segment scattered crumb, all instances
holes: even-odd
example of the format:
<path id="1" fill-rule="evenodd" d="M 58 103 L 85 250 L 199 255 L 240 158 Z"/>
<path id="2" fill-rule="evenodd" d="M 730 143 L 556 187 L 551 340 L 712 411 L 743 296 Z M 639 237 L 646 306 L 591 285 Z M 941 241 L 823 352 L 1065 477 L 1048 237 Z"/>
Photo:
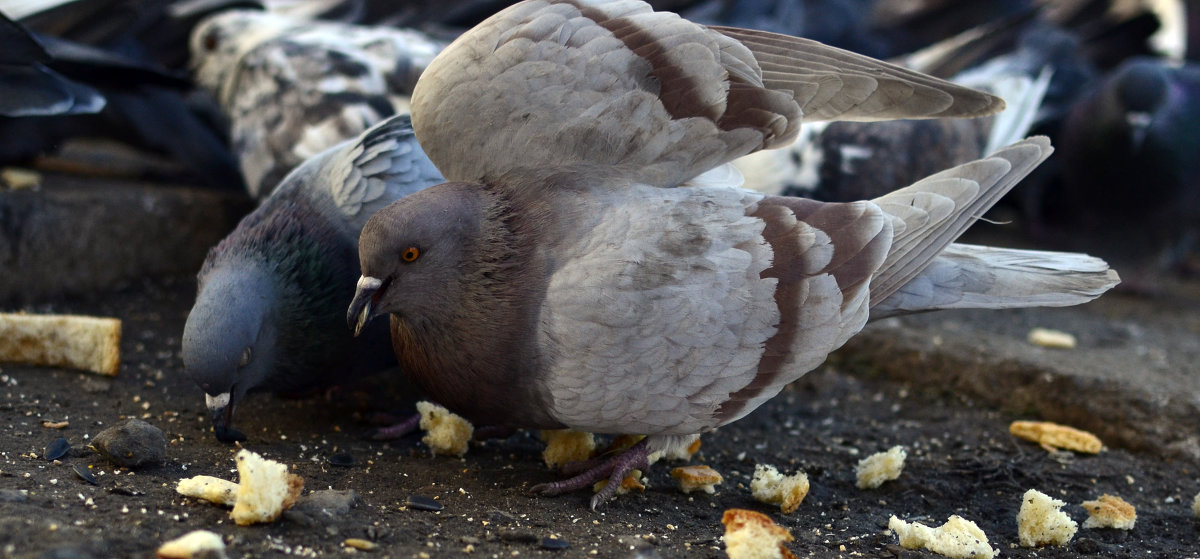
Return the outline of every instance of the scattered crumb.
<path id="1" fill-rule="evenodd" d="M 907 454 L 903 446 L 895 446 L 884 452 L 876 453 L 859 461 L 856 467 L 857 485 L 858 489 L 870 489 L 880 487 L 884 482 L 897 479 L 901 474 Z"/>
<path id="2" fill-rule="evenodd" d="M 723 478 L 717 471 L 706 465 L 696 465 L 692 466 L 677 467 L 671 470 L 670 475 L 678 481 L 681 490 L 686 494 L 698 489 L 710 494 L 715 492 L 715 485 L 722 482 Z"/>
<path id="3" fill-rule="evenodd" d="M 236 524 L 244 526 L 257 523 L 270 522 L 275 520 L 297 500 L 303 488 L 303 479 L 296 475 L 288 473 L 287 465 L 266 459 L 246 449 L 242 449 L 235 457 L 239 475 L 239 483 L 234 507 L 230 515 Z"/>
<path id="4" fill-rule="evenodd" d="M 1038 443 L 1049 451 L 1064 449 L 1084 453 L 1096 454 L 1100 452 L 1103 446 L 1099 438 L 1088 432 L 1071 427 L 1050 422 L 1032 421 L 1014 421 L 1010 426 L 1010 433 L 1018 437 Z"/>
<path id="5" fill-rule="evenodd" d="M 541 432 L 543 440 L 547 443 L 542 455 L 546 466 L 553 469 L 568 463 L 586 460 L 592 457 L 595 450 L 595 437 L 590 433 L 571 430 L 545 430 Z"/>
<path id="6" fill-rule="evenodd" d="M 0 183 L 14 190 L 37 187 L 41 184 L 41 175 L 37 172 L 32 170 L 12 167 L 6 167 L 0 170 Z"/>
<path id="7" fill-rule="evenodd" d="M 434 455 L 442 455 L 463 456 L 467 451 L 469 442 L 473 432 L 473 427 L 468 421 L 437 404 L 425 401 L 415 404 L 420 415 L 420 428 L 427 432 L 422 441 L 429 447 Z"/>
<path id="8" fill-rule="evenodd" d="M 1081 506 L 1088 511 L 1089 516 L 1083 523 L 1082 528 L 1111 528 L 1125 530 L 1130 530 L 1134 527 L 1136 520 L 1136 509 L 1130 504 L 1117 496 L 1105 494 L 1095 500 L 1083 502 Z"/>
<path id="9" fill-rule="evenodd" d="M 900 545 L 907 549 L 926 549 L 934 553 L 956 559 L 976 558 L 981 559 L 992 559 L 997 552 L 990 546 L 986 535 L 976 524 L 957 515 L 953 515 L 941 526 L 933 528 L 915 522 L 908 523 L 892 515 L 887 526 L 897 535 Z"/>
<path id="10" fill-rule="evenodd" d="M 1198 494 L 1194 497 L 1192 508 L 1194 516 L 1200 517 L 1200 493 L 1196 493 Z"/>
<path id="11" fill-rule="evenodd" d="M 1077 529 L 1077 523 L 1060 509 L 1065 502 L 1050 497 L 1034 489 L 1030 489 L 1024 494 L 1017 518 L 1019 540 L 1022 546 L 1033 547 L 1048 545 L 1066 545 L 1073 537 Z"/>
<path id="12" fill-rule="evenodd" d="M 1061 331 L 1038 327 L 1040 328 L 1033 328 L 1028 334 L 1027 339 L 1029 343 L 1042 347 L 1060 349 L 1074 349 L 1076 346 L 1076 339 L 1072 334 Z"/>
<path id="13" fill-rule="evenodd" d="M 226 506 L 232 506 L 236 503 L 238 486 L 236 483 L 211 476 L 202 475 L 180 480 L 177 484 L 176 491 L 180 494 L 189 497 L 206 500 L 214 503 Z"/>
<path id="14" fill-rule="evenodd" d="M 357 538 L 346 538 L 343 543 L 345 546 L 362 551 L 372 551 L 378 549 L 378 544 L 368 540 Z"/>
<path id="15" fill-rule="evenodd" d="M 796 559 L 795 555 L 783 545 L 794 539 L 787 529 L 776 524 L 767 516 L 759 512 L 743 509 L 727 509 L 723 515 L 722 522 L 725 526 L 724 540 L 727 554 L 730 559 Z"/>
<path id="16" fill-rule="evenodd" d="M 70 315 L 36 315 L 20 313 L 0 313 L 0 362 L 13 362 L 39 366 L 63 367 L 90 371 L 109 376 L 115 376 L 119 370 L 120 358 L 121 321 L 117 319 Z"/>
<path id="17" fill-rule="evenodd" d="M 789 514 L 795 511 L 808 493 L 810 485 L 806 474 L 801 471 L 789 476 L 784 476 L 773 466 L 765 464 L 757 464 L 750 486 L 753 497 L 758 501 L 770 504 L 780 504 L 782 513 Z"/>
<path id="18" fill-rule="evenodd" d="M 188 559 L 202 557 L 209 559 L 224 558 L 226 546 L 218 534 L 205 530 L 195 530 L 181 537 L 165 542 L 157 549 L 156 554 L 159 559 Z"/>
<path id="19" fill-rule="evenodd" d="M 622 495 L 634 490 L 642 492 L 646 489 L 641 470 L 635 469 L 630 472 L 622 481 L 616 492 L 617 495 Z M 593 484 L 593 492 L 597 493 L 607 485 L 608 479 L 603 479 Z"/>

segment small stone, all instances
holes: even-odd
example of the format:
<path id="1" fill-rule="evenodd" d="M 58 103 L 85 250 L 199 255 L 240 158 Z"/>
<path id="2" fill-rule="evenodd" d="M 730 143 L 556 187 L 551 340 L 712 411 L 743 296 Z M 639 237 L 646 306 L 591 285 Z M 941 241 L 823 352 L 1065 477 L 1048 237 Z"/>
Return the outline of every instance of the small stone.
<path id="1" fill-rule="evenodd" d="M 73 466 L 74 471 L 79 478 L 92 485 L 98 485 L 98 481 L 87 466 L 77 464 Z"/>
<path id="2" fill-rule="evenodd" d="M 344 452 L 339 452 L 329 457 L 328 461 L 332 466 L 347 467 L 353 467 L 356 463 L 354 457 L 350 453 Z"/>
<path id="3" fill-rule="evenodd" d="M 29 499 L 28 494 L 26 491 L 11 489 L 0 489 L 0 502 L 9 503 L 18 503 L 27 502 Z"/>
<path id="4" fill-rule="evenodd" d="M 413 495 L 408 498 L 407 503 L 408 507 L 418 510 L 433 511 L 440 511 L 445 507 L 439 502 L 430 498 L 417 495 Z"/>
<path id="5" fill-rule="evenodd" d="M 335 518 L 347 515 L 353 507 L 357 505 L 361 500 L 358 494 L 352 490 L 336 490 L 326 489 L 312 492 L 299 498 L 291 510 L 297 512 L 301 512 L 313 517 L 326 518 Z"/>
<path id="6" fill-rule="evenodd" d="M 70 451 L 71 447 L 67 439 L 62 437 L 59 437 L 46 446 L 43 457 L 49 461 L 57 460 L 65 456 Z"/>
<path id="7" fill-rule="evenodd" d="M 567 540 L 551 537 L 547 537 L 541 539 L 541 548 L 549 550 L 562 550 L 569 549 L 570 545 Z"/>
<path id="8" fill-rule="evenodd" d="M 92 448 L 118 466 L 134 468 L 143 465 L 161 463 L 165 458 L 167 445 L 165 436 L 161 429 L 139 419 L 130 419 L 122 423 L 101 432 L 93 439 Z"/>

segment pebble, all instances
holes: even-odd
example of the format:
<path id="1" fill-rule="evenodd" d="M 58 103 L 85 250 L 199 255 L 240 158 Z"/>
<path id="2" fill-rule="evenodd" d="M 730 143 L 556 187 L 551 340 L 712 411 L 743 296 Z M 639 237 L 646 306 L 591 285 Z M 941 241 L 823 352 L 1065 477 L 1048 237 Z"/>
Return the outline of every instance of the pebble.
<path id="1" fill-rule="evenodd" d="M 28 492 L 14 489 L 0 489 L 0 502 L 7 503 L 21 503 L 29 501 Z"/>
<path id="2" fill-rule="evenodd" d="M 87 466 L 76 464 L 73 467 L 75 473 L 79 478 L 92 485 L 99 485 L 98 481 Z"/>
<path id="3" fill-rule="evenodd" d="M 441 511 L 445 507 L 439 502 L 430 498 L 417 495 L 413 495 L 408 498 L 407 503 L 408 507 L 419 510 L 434 511 Z"/>
<path id="4" fill-rule="evenodd" d="M 161 429 L 144 421 L 136 419 L 130 419 L 120 424 L 102 431 L 93 439 L 92 448 L 118 466 L 133 468 L 145 465 L 161 463 L 165 460 L 166 450 L 166 437 Z"/>
<path id="5" fill-rule="evenodd" d="M 358 494 L 352 490 L 335 490 L 328 489 L 315 491 L 303 496 L 295 503 L 293 510 L 301 511 L 313 516 L 334 517 L 347 515 L 361 500 Z"/>
<path id="6" fill-rule="evenodd" d="M 546 537 L 541 539 L 541 548 L 549 550 L 562 550 L 569 549 L 570 545 L 568 541 L 562 539 L 550 537 Z"/>
<path id="7" fill-rule="evenodd" d="M 63 457 L 70 451 L 71 447 L 67 439 L 62 437 L 59 437 L 46 446 L 43 457 L 50 461 L 57 460 Z"/>
<path id="8" fill-rule="evenodd" d="M 356 462 L 352 454 L 344 452 L 339 452 L 329 457 L 328 461 L 332 466 L 347 467 L 355 466 Z"/>

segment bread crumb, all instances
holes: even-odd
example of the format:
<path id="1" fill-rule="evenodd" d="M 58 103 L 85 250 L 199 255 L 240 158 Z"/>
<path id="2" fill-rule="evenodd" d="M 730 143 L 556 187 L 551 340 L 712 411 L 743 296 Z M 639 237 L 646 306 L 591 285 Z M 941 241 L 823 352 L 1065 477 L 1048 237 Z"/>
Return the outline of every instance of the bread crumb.
<path id="1" fill-rule="evenodd" d="M 1077 523 L 1059 508 L 1066 504 L 1034 489 L 1030 489 L 1024 494 L 1017 518 L 1019 540 L 1022 546 L 1033 547 L 1048 545 L 1065 545 L 1070 542 L 1077 530 Z"/>
<path id="2" fill-rule="evenodd" d="M 641 470 L 633 469 L 622 481 L 616 492 L 617 495 L 622 495 L 634 490 L 642 492 L 646 489 Z M 593 484 L 593 492 L 597 493 L 603 489 L 608 483 L 608 479 L 603 479 Z"/>
<path id="3" fill-rule="evenodd" d="M 1089 513 L 1089 517 L 1083 522 L 1082 528 L 1109 528 L 1125 530 L 1130 530 L 1134 527 L 1136 520 L 1136 509 L 1130 504 L 1117 496 L 1105 494 L 1095 500 L 1083 502 L 1081 506 Z"/>
<path id="4" fill-rule="evenodd" d="M 1084 453 L 1095 454 L 1100 452 L 1103 446 L 1099 438 L 1089 432 L 1050 422 L 1038 421 L 1014 421 L 1010 426 L 1010 433 L 1015 436 L 1038 443 L 1049 451 L 1064 449 Z"/>
<path id="5" fill-rule="evenodd" d="M 715 485 L 722 482 L 723 478 L 717 471 L 706 465 L 696 465 L 692 466 L 677 467 L 671 470 L 670 475 L 678 481 L 680 489 L 686 494 L 698 489 L 710 494 L 715 492 Z"/>
<path id="6" fill-rule="evenodd" d="M 239 484 L 211 476 L 201 475 L 181 480 L 177 483 L 176 489 L 177 493 L 189 497 L 206 500 L 214 503 L 226 506 L 233 506 L 236 502 L 236 496 Z"/>
<path id="7" fill-rule="evenodd" d="M 773 466 L 765 464 L 756 464 L 750 487 L 753 497 L 758 501 L 770 504 L 780 504 L 783 514 L 789 514 L 795 511 L 806 496 L 810 487 L 809 481 L 806 474 L 801 471 L 789 476 L 784 476 Z"/>
<path id="8" fill-rule="evenodd" d="M 226 547 L 221 537 L 216 533 L 205 530 L 195 530 L 175 539 L 165 542 L 157 549 L 156 554 L 159 559 L 189 559 L 203 556 L 209 559 L 224 558 Z"/>
<path id="9" fill-rule="evenodd" d="M 121 321 L 117 319 L 70 315 L 34 315 L 19 313 L 0 313 L 0 362 L 13 362 L 39 366 L 63 367 L 90 371 L 109 376 L 115 376 L 119 370 L 120 358 Z"/>
<path id="10" fill-rule="evenodd" d="M 542 439 L 547 443 L 542 455 L 546 466 L 553 469 L 568 463 L 586 460 L 593 456 L 595 449 L 595 437 L 590 433 L 566 429 L 568 430 L 541 430 Z"/>
<path id="11" fill-rule="evenodd" d="M 793 541 L 793 537 L 786 528 L 777 525 L 767 516 L 759 512 L 743 509 L 727 509 L 723 515 L 722 522 L 725 526 L 724 540 L 727 554 L 730 559 L 796 559 L 795 555 L 784 546 L 785 542 Z"/>
<path id="12" fill-rule="evenodd" d="M 941 526 L 933 528 L 915 522 L 908 523 L 892 515 L 887 526 L 897 535 L 900 545 L 907 549 L 926 549 L 934 553 L 955 559 L 992 559 L 997 552 L 990 546 L 987 536 L 976 524 L 957 515 L 953 515 Z"/>
<path id="13" fill-rule="evenodd" d="M 868 489 L 880 487 L 884 482 L 897 479 L 901 475 L 907 454 L 903 446 L 895 446 L 884 452 L 876 453 L 859 461 L 856 467 L 857 485 L 858 489 Z"/>
<path id="14" fill-rule="evenodd" d="M 1033 329 L 1028 333 L 1027 339 L 1029 343 L 1042 347 L 1058 349 L 1074 349 L 1076 346 L 1076 338 L 1072 334 L 1062 331 L 1038 327 Z"/>
<path id="15" fill-rule="evenodd" d="M 473 432 L 473 427 L 468 421 L 437 404 L 426 401 L 422 401 L 415 404 L 420 415 L 420 428 L 426 431 L 426 435 L 422 439 L 434 455 L 442 455 L 463 456 L 467 451 L 469 442 Z"/>
<path id="16" fill-rule="evenodd" d="M 272 522 L 295 503 L 303 488 L 303 479 L 296 475 L 289 473 L 286 465 L 262 457 L 243 448 L 235 457 L 239 476 L 239 483 L 233 510 L 230 515 L 236 524 L 244 526 L 257 523 Z"/>
<path id="17" fill-rule="evenodd" d="M 1192 508 L 1194 516 L 1200 518 L 1200 493 L 1196 493 L 1198 494 L 1194 497 Z"/>

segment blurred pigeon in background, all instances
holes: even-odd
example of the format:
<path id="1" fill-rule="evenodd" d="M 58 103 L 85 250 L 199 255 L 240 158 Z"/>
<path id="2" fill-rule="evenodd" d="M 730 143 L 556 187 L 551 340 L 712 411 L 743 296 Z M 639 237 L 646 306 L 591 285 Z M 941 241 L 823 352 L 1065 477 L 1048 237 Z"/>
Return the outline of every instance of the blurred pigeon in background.
<path id="1" fill-rule="evenodd" d="M 381 323 L 355 340 L 344 327 L 344 313 L 353 295 L 353 284 L 359 273 L 356 250 L 360 229 L 372 213 L 394 200 L 443 180 L 416 142 L 407 115 L 397 115 L 355 138 L 315 156 L 291 173 L 272 194 L 209 254 L 199 274 L 198 297 L 187 321 L 181 344 L 185 373 L 204 390 L 217 438 L 227 442 L 245 437 L 231 426 L 234 410 L 250 390 L 293 392 L 347 380 L 382 370 L 397 364 L 389 342 L 387 325 Z"/>
<path id="2" fill-rule="evenodd" d="M 940 308 L 1079 304 L 1115 285 L 1117 276 L 1100 260 L 1081 255 L 947 245 L 1052 151 L 1045 137 L 1022 141 L 983 160 L 945 171 L 871 202 L 832 204 L 792 197 L 772 197 L 726 185 L 676 187 L 750 152 L 789 144 L 804 121 L 981 116 L 999 111 L 1004 103 L 989 95 L 804 39 L 728 27 L 705 28 L 635 1 L 526 0 L 503 11 L 463 35 L 432 62 L 413 92 L 413 124 L 423 147 L 451 182 L 405 197 L 375 214 L 363 230 L 359 248 L 363 274 L 346 318 L 352 328 L 361 329 L 375 316 L 391 314 L 393 343 L 402 367 L 435 400 L 478 424 L 649 435 L 626 452 L 594 462 L 576 478 L 534 488 L 553 495 L 608 479 L 592 506 L 612 496 L 627 472 L 647 466 L 654 452 L 687 446 L 698 435 L 743 417 L 809 370 L 875 317 Z"/>
<path id="3" fill-rule="evenodd" d="M 409 110 L 407 98 L 422 70 L 444 45 L 417 31 L 306 20 L 263 11 L 233 10 L 220 13 L 197 25 L 191 38 L 193 72 L 197 83 L 213 94 L 230 122 L 231 141 L 251 196 L 262 200 L 299 163 L 331 146 L 356 135 L 389 116 Z"/>

